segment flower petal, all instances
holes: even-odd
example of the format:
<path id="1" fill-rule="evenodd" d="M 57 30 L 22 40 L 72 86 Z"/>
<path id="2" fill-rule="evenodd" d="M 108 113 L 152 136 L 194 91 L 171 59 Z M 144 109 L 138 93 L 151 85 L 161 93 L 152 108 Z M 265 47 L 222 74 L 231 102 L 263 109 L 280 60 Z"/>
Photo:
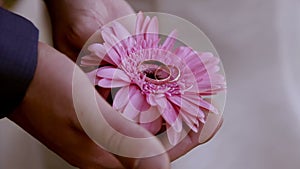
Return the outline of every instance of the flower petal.
<path id="1" fill-rule="evenodd" d="M 162 119 L 161 117 L 152 122 L 148 123 L 144 123 L 138 124 L 143 127 L 153 134 L 157 134 L 160 130 L 162 127 Z"/>
<path id="2" fill-rule="evenodd" d="M 105 88 L 114 88 L 128 86 L 129 84 L 128 82 L 121 80 L 120 80 L 104 79 L 106 78 L 99 80 L 98 85 L 99 86 Z"/>
<path id="3" fill-rule="evenodd" d="M 83 66 L 99 66 L 101 61 L 101 59 L 97 56 L 96 55 L 91 53 L 91 54 L 84 56 L 81 58 L 81 62 L 80 65 Z"/>
<path id="4" fill-rule="evenodd" d="M 144 21 L 144 16 L 142 12 L 141 11 L 137 14 L 136 25 L 135 30 L 135 34 L 138 35 L 142 33 L 142 29 Z"/>
<path id="5" fill-rule="evenodd" d="M 198 105 L 194 104 L 191 102 L 190 102 L 182 97 L 178 96 L 171 96 L 173 97 L 168 97 L 168 98 L 173 104 L 177 105 L 180 109 L 181 111 L 181 109 L 186 110 L 184 111 L 195 117 L 204 117 L 204 113 L 201 110 Z"/>
<path id="6" fill-rule="evenodd" d="M 112 64 L 117 66 L 120 65 L 121 61 L 121 57 L 117 51 L 108 44 L 106 43 L 104 43 L 104 44 L 106 48 L 107 54 L 112 63 Z"/>
<path id="7" fill-rule="evenodd" d="M 101 33 L 102 37 L 104 41 L 105 42 L 111 47 L 115 46 L 118 42 L 120 42 L 121 39 L 119 39 L 116 37 L 112 27 L 105 26 L 102 30 Z"/>
<path id="8" fill-rule="evenodd" d="M 148 110 L 150 107 L 150 106 L 147 102 L 145 95 L 143 95 L 140 89 L 135 85 L 131 85 L 129 91 L 130 100 L 129 101 L 135 108 L 141 112 L 142 111 Z"/>
<path id="9" fill-rule="evenodd" d="M 124 81 L 130 83 L 131 81 L 127 74 L 122 70 L 108 66 L 104 66 L 106 67 L 102 67 L 98 69 L 97 76 L 100 77 L 104 78 L 111 79 L 119 81 Z"/>
<path id="10" fill-rule="evenodd" d="M 174 52 L 178 57 L 183 58 L 184 58 L 189 55 L 189 53 L 193 51 L 190 47 L 180 46 L 182 47 L 177 48 L 175 52 Z"/>
<path id="11" fill-rule="evenodd" d="M 103 38 L 103 39 L 105 43 L 104 44 L 106 51 L 106 52 L 110 58 L 114 63 L 115 65 L 119 65 L 121 60 L 121 58 L 120 51 L 122 51 L 118 45 L 120 45 L 122 46 L 119 39 L 115 36 L 113 31 L 111 27 L 107 27 L 103 28 L 103 29 L 101 33 Z"/>
<path id="12" fill-rule="evenodd" d="M 161 115 L 159 111 L 156 106 L 153 106 L 151 107 L 147 110 L 146 111 L 142 111 L 140 114 L 140 117 L 139 122 L 142 123 L 149 123 L 154 121 L 160 117 Z"/>
<path id="13" fill-rule="evenodd" d="M 119 90 L 116 94 L 113 101 L 113 108 L 117 110 L 117 111 L 122 110 L 129 101 L 129 86 L 125 86 L 120 89 Z"/>
<path id="14" fill-rule="evenodd" d="M 103 60 L 109 63 L 113 64 L 112 60 L 108 57 L 107 57 L 106 53 L 106 49 L 105 49 L 104 45 L 98 43 L 94 43 L 88 46 L 88 50 L 90 53 L 90 54 L 85 56 L 81 58 L 81 65 L 86 66 L 99 66 L 99 65 L 101 62 Z"/>
<path id="15" fill-rule="evenodd" d="M 122 40 L 126 39 L 126 38 L 131 36 L 131 35 L 128 31 L 123 25 L 118 22 L 113 22 L 113 29 L 115 34 L 117 38 L 117 39 Z"/>
<path id="16" fill-rule="evenodd" d="M 198 105 L 198 106 L 208 110 L 217 114 L 218 114 L 218 110 L 217 108 L 213 106 L 214 105 L 205 100 L 201 98 L 198 94 L 192 93 L 186 93 L 186 94 L 182 96 L 185 100 L 187 100 L 192 103 Z"/>
<path id="17" fill-rule="evenodd" d="M 126 106 L 123 112 L 123 115 L 127 118 L 129 119 L 138 122 L 135 120 L 138 115 L 140 112 L 139 110 L 135 108 L 136 107 L 132 104 L 133 103 L 129 101 Z"/>
<path id="18" fill-rule="evenodd" d="M 142 34 L 147 33 L 146 31 L 147 31 L 148 26 L 150 22 L 150 17 L 148 16 L 146 16 L 143 23 L 141 31 Z"/>
<path id="19" fill-rule="evenodd" d="M 96 55 L 101 59 L 103 59 L 106 54 L 106 52 L 105 48 L 102 44 L 96 43 L 94 43 L 88 46 L 88 50 Z"/>
<path id="20" fill-rule="evenodd" d="M 155 95 L 151 94 L 147 94 L 146 97 L 147 102 L 152 106 L 157 106 L 157 104 L 155 100 L 156 99 Z"/>
<path id="21" fill-rule="evenodd" d="M 92 71 L 87 73 L 86 74 L 92 83 L 94 85 L 98 84 L 98 83 L 100 79 L 96 76 L 98 69 L 96 69 Z"/>
<path id="22" fill-rule="evenodd" d="M 167 50 L 172 50 L 172 49 L 174 46 L 176 40 L 177 32 L 178 31 L 174 30 L 168 35 L 167 39 L 166 39 L 161 47 L 162 49 Z"/>
<path id="23" fill-rule="evenodd" d="M 199 123 L 198 119 L 189 115 L 188 113 L 184 112 L 180 112 L 180 114 L 185 123 L 187 124 L 190 129 L 192 129 L 196 134 L 198 131 Z M 181 111 L 183 111 L 182 109 Z"/>
<path id="24" fill-rule="evenodd" d="M 125 99 L 129 97 L 129 98 L 128 102 L 124 110 L 123 114 L 127 117 L 133 120 L 134 120 L 141 111 L 144 111 L 150 108 L 150 106 L 147 102 L 144 95 L 141 94 L 141 92 L 137 86 L 133 85 L 131 85 L 130 87 L 129 85 L 128 97 L 122 98 Z"/>
<path id="25" fill-rule="evenodd" d="M 156 16 L 155 16 L 151 19 L 146 31 L 148 33 L 154 34 L 158 34 L 159 28 L 158 20 Z"/>
<path id="26" fill-rule="evenodd" d="M 181 136 L 181 132 L 178 132 L 172 127 L 167 124 L 167 135 L 171 145 L 175 145 L 179 143 Z"/>
<path id="27" fill-rule="evenodd" d="M 157 47 L 157 46 L 159 39 L 159 35 L 158 33 L 159 29 L 158 20 L 156 16 L 151 19 L 149 24 L 147 28 L 145 38 L 148 43 L 148 47 L 152 48 Z"/>
<path id="28" fill-rule="evenodd" d="M 178 111 L 176 111 L 172 104 L 164 97 L 163 97 L 155 99 L 157 104 L 158 104 L 158 108 L 162 115 L 162 116 L 168 124 L 173 125 L 176 121 L 176 120 L 178 117 Z"/>
<path id="29" fill-rule="evenodd" d="M 182 130 L 182 120 L 181 116 L 177 116 L 177 117 L 174 123 L 171 125 L 176 132 L 181 132 Z"/>

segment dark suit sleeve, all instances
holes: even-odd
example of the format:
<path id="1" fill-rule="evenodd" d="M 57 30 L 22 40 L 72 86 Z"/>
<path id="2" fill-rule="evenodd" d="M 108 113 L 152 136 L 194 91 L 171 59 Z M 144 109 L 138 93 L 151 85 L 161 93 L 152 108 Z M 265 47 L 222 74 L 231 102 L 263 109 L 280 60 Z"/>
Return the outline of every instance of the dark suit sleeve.
<path id="1" fill-rule="evenodd" d="M 0 7 L 0 118 L 6 117 L 9 113 L 13 112 L 16 107 L 20 104 L 33 77 L 36 68 L 37 60 L 38 29 L 30 22 L 26 19 L 22 17 L 12 13 Z"/>

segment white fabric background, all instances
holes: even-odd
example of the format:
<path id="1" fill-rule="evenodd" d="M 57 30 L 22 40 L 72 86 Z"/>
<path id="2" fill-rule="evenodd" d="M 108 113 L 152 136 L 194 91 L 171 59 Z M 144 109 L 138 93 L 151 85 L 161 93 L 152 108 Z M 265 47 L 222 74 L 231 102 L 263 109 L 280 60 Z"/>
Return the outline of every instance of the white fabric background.
<path id="1" fill-rule="evenodd" d="M 283 169 L 298 169 L 300 165 L 300 63 L 300 0 L 294 0 L 176 0 L 150 0 L 146 1 L 130 0 L 133 6 L 144 11 L 155 11 L 171 13 L 191 21 L 207 34 L 214 44 L 223 62 L 227 77 L 228 85 L 228 96 L 224 116 L 225 120 L 223 126 L 215 138 L 208 143 L 197 148 L 172 164 L 172 169 Z M 65 169 L 72 168 L 17 127 L 7 120 L 0 120 L 0 169 Z M 49 42 L 49 32 L 47 23 L 42 22 L 44 14 L 41 1 L 35 0 L 23 0 L 14 10 L 32 19 L 41 30 L 41 40 Z"/>

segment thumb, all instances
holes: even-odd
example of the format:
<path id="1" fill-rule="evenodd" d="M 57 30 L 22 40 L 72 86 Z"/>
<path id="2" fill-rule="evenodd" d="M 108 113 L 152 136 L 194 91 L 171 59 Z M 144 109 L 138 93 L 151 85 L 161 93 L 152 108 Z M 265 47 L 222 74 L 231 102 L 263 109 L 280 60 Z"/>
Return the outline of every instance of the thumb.
<path id="1" fill-rule="evenodd" d="M 84 73 L 77 67 L 74 69 L 73 80 L 73 100 L 78 119 L 82 126 L 82 127 L 90 138 L 102 148 L 116 155 L 117 157 L 124 166 L 129 168 L 148 169 L 165 169 L 170 168 L 169 164 L 169 160 L 164 148 L 157 138 L 152 135 L 147 131 L 145 129 L 130 121 L 125 119 L 121 114 L 112 109 L 112 108 L 96 91 Z"/>

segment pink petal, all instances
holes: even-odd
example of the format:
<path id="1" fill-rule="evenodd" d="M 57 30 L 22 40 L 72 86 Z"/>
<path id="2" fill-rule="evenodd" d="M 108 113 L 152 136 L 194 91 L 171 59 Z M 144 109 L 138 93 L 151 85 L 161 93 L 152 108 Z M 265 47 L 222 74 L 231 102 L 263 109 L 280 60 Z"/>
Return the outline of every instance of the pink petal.
<path id="1" fill-rule="evenodd" d="M 182 96 L 185 100 L 187 100 L 192 103 L 199 106 L 200 107 L 204 108 L 217 114 L 218 113 L 218 109 L 216 108 L 210 103 L 201 98 L 200 96 L 194 93 L 190 93 L 189 95 L 188 93 Z"/>
<path id="2" fill-rule="evenodd" d="M 191 51 L 192 53 L 192 49 L 188 47 L 180 46 L 182 47 L 177 48 L 175 52 L 174 52 L 178 57 L 183 58 L 184 58 L 190 54 Z"/>
<path id="3" fill-rule="evenodd" d="M 128 96 L 126 96 L 122 99 L 126 99 L 129 98 L 128 102 L 124 110 L 123 114 L 127 117 L 133 120 L 134 120 L 141 111 L 144 111 L 150 108 L 149 104 L 146 101 L 145 96 L 141 94 L 141 92 L 137 86 L 133 85 L 132 85 L 130 86 L 129 87 Z"/>
<path id="4" fill-rule="evenodd" d="M 147 102 L 152 106 L 157 106 L 156 99 L 155 95 L 151 94 L 147 94 L 146 97 Z"/>
<path id="5" fill-rule="evenodd" d="M 179 143 L 181 136 L 181 132 L 178 132 L 172 127 L 167 124 L 167 135 L 171 145 L 175 145 Z"/>
<path id="6" fill-rule="evenodd" d="M 139 110 L 135 108 L 135 106 L 131 103 L 133 102 L 128 102 L 128 103 L 125 108 L 123 112 L 123 115 L 131 120 L 135 121 L 136 118 L 140 112 Z"/>
<path id="7" fill-rule="evenodd" d="M 180 112 L 180 114 L 185 123 L 189 126 L 190 130 L 191 128 L 196 134 L 198 131 L 199 123 L 198 119 L 189 115 L 187 114 L 189 113 L 184 112 Z"/>
<path id="8" fill-rule="evenodd" d="M 152 122 L 148 123 L 144 123 L 138 124 L 143 127 L 153 134 L 157 134 L 160 130 L 162 126 L 162 119 L 161 117 Z"/>
<path id="9" fill-rule="evenodd" d="M 136 26 L 135 30 L 135 34 L 138 35 L 142 33 L 142 29 L 144 21 L 144 16 L 142 12 L 139 12 L 137 15 Z"/>
<path id="10" fill-rule="evenodd" d="M 148 123 L 152 122 L 161 117 L 160 113 L 156 106 L 155 107 L 151 107 L 147 110 L 146 111 L 142 111 L 140 114 L 140 117 L 139 122 L 142 123 Z"/>
<path id="11" fill-rule="evenodd" d="M 88 50 L 93 53 L 101 59 L 103 59 L 106 54 L 106 52 L 105 48 L 102 44 L 96 43 L 94 43 L 88 46 Z"/>
<path id="12" fill-rule="evenodd" d="M 208 64 L 212 64 L 215 65 L 219 63 L 219 58 L 215 57 L 211 52 L 200 52 L 202 53 L 198 53 L 199 57 L 200 57 L 202 62 L 206 65 Z"/>
<path id="13" fill-rule="evenodd" d="M 147 33 L 146 31 L 147 31 L 148 26 L 150 22 L 150 17 L 148 16 L 146 16 L 143 23 L 141 31 L 142 34 Z"/>
<path id="14" fill-rule="evenodd" d="M 159 111 L 161 112 L 162 116 L 168 124 L 173 125 L 178 117 L 178 113 L 174 108 L 170 102 L 164 97 L 164 98 L 157 99 L 156 101 L 159 106 L 158 107 Z"/>
<path id="15" fill-rule="evenodd" d="M 135 85 L 131 85 L 129 91 L 130 100 L 129 101 L 137 110 L 141 112 L 142 111 L 148 110 L 150 107 L 151 106 L 147 103 L 146 98 L 144 94 L 142 94 L 141 90 Z"/>
<path id="16" fill-rule="evenodd" d="M 128 83 L 132 82 L 131 81 L 131 80 L 126 73 L 122 70 L 108 66 L 104 66 L 106 67 L 102 67 L 98 69 L 97 76 L 100 77 L 104 78 L 111 79 L 118 81 L 124 81 Z"/>
<path id="17" fill-rule="evenodd" d="M 147 33 L 158 34 L 159 28 L 158 20 L 156 16 L 154 16 L 150 21 L 150 22 L 146 31 Z"/>
<path id="18" fill-rule="evenodd" d="M 207 65 L 204 64 L 201 59 L 199 55 L 195 52 L 191 52 L 186 56 L 184 57 L 185 61 L 186 65 L 185 65 L 187 69 L 191 70 L 193 73 L 195 78 L 198 79 L 203 78 L 203 76 L 207 75 Z"/>
<path id="19" fill-rule="evenodd" d="M 162 113 L 163 111 L 167 106 L 167 101 L 165 95 L 159 95 L 153 94 L 153 99 L 155 100 L 153 100 L 156 104 L 157 105 L 160 112 Z"/>
<path id="20" fill-rule="evenodd" d="M 115 50 L 117 49 L 111 48 L 107 48 L 107 53 L 109 57 L 113 63 L 113 64 L 117 66 L 121 64 L 121 55 L 119 55 L 119 53 Z M 105 44 L 106 46 L 108 45 L 106 44 Z"/>
<path id="21" fill-rule="evenodd" d="M 203 112 L 201 110 L 198 105 L 194 104 L 183 98 L 179 96 L 171 96 L 173 97 L 168 97 L 168 98 L 172 103 L 176 105 L 181 109 L 182 109 L 186 112 L 195 117 L 199 117 L 200 115 L 200 117 L 204 116 Z"/>
<path id="22" fill-rule="evenodd" d="M 165 50 L 171 50 L 174 46 L 176 40 L 177 32 L 176 30 L 173 30 L 168 36 L 164 43 L 163 44 L 161 48 Z"/>
<path id="23" fill-rule="evenodd" d="M 121 39 L 118 39 L 115 35 L 113 31 L 112 27 L 104 27 L 101 33 L 102 37 L 104 41 L 104 42 L 108 43 L 110 47 L 112 47 L 116 45 Z"/>
<path id="24" fill-rule="evenodd" d="M 116 94 L 113 101 L 113 108 L 119 111 L 120 110 L 122 110 L 129 101 L 129 86 L 124 86 L 126 87 L 123 87 L 120 89 L 119 90 Z"/>
<path id="25" fill-rule="evenodd" d="M 113 29 L 115 34 L 117 38 L 117 39 L 122 40 L 126 39 L 126 38 L 131 36 L 131 35 L 128 31 L 123 25 L 118 22 L 114 22 L 113 25 Z"/>
<path id="26" fill-rule="evenodd" d="M 94 54 L 90 54 L 88 55 L 87 55 L 83 57 L 82 57 L 81 61 L 80 65 L 81 63 L 81 66 L 99 66 L 101 61 L 101 59 L 97 56 Z"/>
<path id="27" fill-rule="evenodd" d="M 177 116 L 177 117 L 174 123 L 172 124 L 171 125 L 176 132 L 181 132 L 182 130 L 182 120 L 181 116 Z"/>
<path id="28" fill-rule="evenodd" d="M 92 83 L 94 85 L 98 84 L 99 80 L 100 80 L 96 75 L 96 74 L 98 70 L 96 70 L 98 69 L 94 70 L 90 72 L 86 73 L 86 74 Z"/>
<path id="29" fill-rule="evenodd" d="M 106 50 L 104 45 L 97 43 L 95 43 L 88 46 L 88 51 L 92 52 L 90 54 L 83 57 L 82 56 L 81 64 L 85 66 L 98 66 L 102 60 L 103 60 L 109 63 L 113 64 L 112 60 L 106 55 Z"/>
<path id="30" fill-rule="evenodd" d="M 118 51 L 120 51 L 120 48 L 119 50 L 118 45 L 120 45 L 120 40 L 116 37 L 114 35 L 111 29 L 112 28 L 104 28 L 102 32 L 102 34 L 101 32 L 104 41 L 105 41 L 104 45 L 106 50 L 107 55 L 108 55 L 115 65 L 119 65 L 120 63 L 121 57 Z"/>
<path id="31" fill-rule="evenodd" d="M 100 81 L 99 79 L 98 86 L 105 88 L 114 88 L 128 86 L 129 84 L 128 82 L 121 80 L 123 81 L 118 80 L 106 79 L 101 79 Z"/>
<path id="32" fill-rule="evenodd" d="M 198 70 L 199 71 L 203 71 L 203 69 L 206 70 L 205 67 L 205 66 L 199 57 L 199 55 L 197 53 L 193 52 L 190 53 L 186 56 L 185 57 L 186 65 L 189 69 L 194 71 Z"/>
<path id="33" fill-rule="evenodd" d="M 216 57 L 211 57 L 206 63 L 202 61 L 202 56 L 198 55 L 197 53 L 193 53 L 186 57 L 186 65 L 189 69 L 193 71 L 195 77 L 202 78 L 200 77 L 206 76 L 209 78 L 211 78 L 207 75 L 210 73 L 213 75 L 212 73 L 218 72 L 220 69 L 220 67 L 218 65 L 219 62 L 217 58 L 216 60 Z"/>
<path id="34" fill-rule="evenodd" d="M 152 45 L 156 44 L 156 43 L 159 39 L 158 34 L 159 28 L 158 21 L 157 17 L 153 17 L 150 21 L 150 22 L 146 31 L 146 40 L 152 43 L 154 44 Z M 152 47 L 154 47 L 153 45 Z"/>

